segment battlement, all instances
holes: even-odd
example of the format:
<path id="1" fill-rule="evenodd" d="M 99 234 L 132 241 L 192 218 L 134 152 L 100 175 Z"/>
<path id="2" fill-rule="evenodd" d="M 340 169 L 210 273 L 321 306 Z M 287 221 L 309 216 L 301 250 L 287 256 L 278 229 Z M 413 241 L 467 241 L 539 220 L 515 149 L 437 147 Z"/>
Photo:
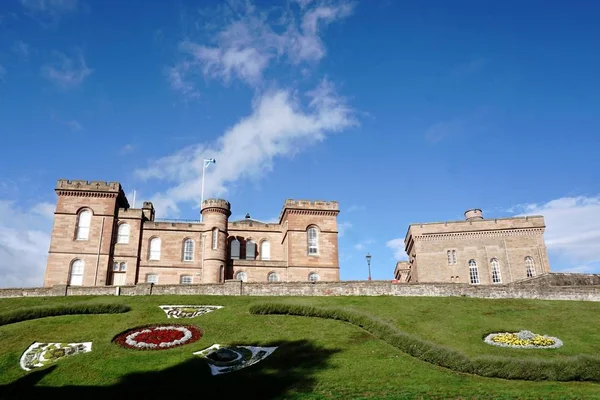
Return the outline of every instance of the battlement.
<path id="1" fill-rule="evenodd" d="M 339 203 L 336 201 L 316 200 L 312 201 L 310 200 L 290 199 L 286 199 L 283 207 L 280 213 L 279 218 L 280 224 L 286 210 L 305 210 L 324 211 L 339 212 Z"/>
<path id="2" fill-rule="evenodd" d="M 203 201 L 202 206 L 202 211 L 206 208 L 214 208 L 212 207 L 222 208 L 228 210 L 230 210 L 231 207 L 229 202 L 223 199 L 211 198 Z"/>
<path id="3" fill-rule="evenodd" d="M 80 180 L 73 180 L 59 179 L 57 183 L 56 190 L 72 190 L 83 191 L 106 192 L 119 192 L 122 190 L 121 186 L 119 182 L 92 181 Z"/>

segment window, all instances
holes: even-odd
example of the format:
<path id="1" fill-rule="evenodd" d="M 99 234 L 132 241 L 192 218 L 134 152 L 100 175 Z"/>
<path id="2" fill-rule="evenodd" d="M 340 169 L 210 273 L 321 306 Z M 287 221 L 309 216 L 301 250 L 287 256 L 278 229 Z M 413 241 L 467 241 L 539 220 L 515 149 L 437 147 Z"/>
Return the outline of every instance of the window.
<path id="1" fill-rule="evenodd" d="M 161 252 L 161 239 L 155 237 L 150 240 L 149 259 L 150 260 L 160 260 Z"/>
<path id="2" fill-rule="evenodd" d="M 529 256 L 525 258 L 526 271 L 528 279 L 530 277 L 534 277 L 535 275 L 535 271 L 534 262 L 532 258 L 532 257 Z"/>
<path id="3" fill-rule="evenodd" d="M 271 272 L 270 274 L 269 272 L 267 279 L 268 277 L 268 282 L 279 282 L 280 279 L 277 273 L 273 272 Z"/>
<path id="4" fill-rule="evenodd" d="M 130 228 L 129 224 L 125 223 L 124 223 L 120 225 L 119 224 L 118 231 L 117 243 L 121 244 L 125 244 L 129 243 Z"/>
<path id="5" fill-rule="evenodd" d="M 317 228 L 313 227 L 310 227 L 307 232 L 308 240 L 308 255 L 318 255 L 318 233 Z"/>
<path id="6" fill-rule="evenodd" d="M 249 260 L 253 260 L 255 259 L 256 251 L 256 245 L 252 240 L 248 240 L 246 244 L 246 259 Z"/>
<path id="7" fill-rule="evenodd" d="M 72 262 L 69 281 L 69 285 L 74 286 L 80 286 L 83 284 L 83 280 L 84 264 L 83 260 L 77 259 Z"/>
<path id="8" fill-rule="evenodd" d="M 119 264 L 118 262 L 114 262 L 113 265 L 113 272 L 118 272 L 119 270 Z"/>
<path id="9" fill-rule="evenodd" d="M 247 276 L 246 272 L 242 271 L 240 271 L 236 273 L 236 278 L 237 280 L 241 280 L 243 282 L 247 282 Z"/>
<path id="10" fill-rule="evenodd" d="M 468 263 L 469 267 L 470 283 L 473 284 L 479 284 L 480 282 L 479 277 L 477 264 L 475 260 L 471 259 Z"/>
<path id="11" fill-rule="evenodd" d="M 224 281 L 224 267 L 222 264 L 219 269 L 219 283 L 223 283 Z"/>
<path id="12" fill-rule="evenodd" d="M 492 283 L 501 283 L 501 276 L 499 262 L 497 259 L 493 258 L 491 261 L 492 275 Z"/>
<path id="13" fill-rule="evenodd" d="M 158 275 L 156 274 L 148 274 L 146 277 L 146 283 L 150 283 L 157 284 L 158 282 Z"/>
<path id="14" fill-rule="evenodd" d="M 240 257 L 240 242 L 236 239 L 235 239 L 231 241 L 230 248 L 230 253 L 231 259 L 239 259 Z"/>
<path id="15" fill-rule="evenodd" d="M 448 250 L 447 253 L 447 259 L 448 265 L 456 265 L 457 263 L 456 250 Z"/>
<path id="16" fill-rule="evenodd" d="M 121 272 L 125 272 L 127 269 L 127 264 L 125 262 L 121 262 L 123 263 L 120 263 L 120 267 L 119 271 Z"/>
<path id="17" fill-rule="evenodd" d="M 311 272 L 308 277 L 308 281 L 313 282 L 315 282 L 319 280 L 320 278 L 318 274 L 314 272 Z"/>
<path id="18" fill-rule="evenodd" d="M 79 213 L 77 228 L 76 237 L 77 240 L 88 240 L 89 234 L 92 212 L 89 210 L 84 210 Z"/>
<path id="19" fill-rule="evenodd" d="M 183 284 L 192 284 L 193 282 L 193 277 L 190 275 L 182 275 L 180 279 L 180 283 Z"/>
<path id="20" fill-rule="evenodd" d="M 218 248 L 218 229 L 216 228 L 215 227 L 212 231 L 212 249 L 215 250 Z"/>
<path id="21" fill-rule="evenodd" d="M 261 251 L 260 249 L 261 260 L 270 260 L 270 243 L 266 240 L 261 243 Z"/>
<path id="22" fill-rule="evenodd" d="M 188 238 L 184 240 L 183 245 L 183 261 L 193 261 L 194 251 L 194 243 L 192 239 Z"/>

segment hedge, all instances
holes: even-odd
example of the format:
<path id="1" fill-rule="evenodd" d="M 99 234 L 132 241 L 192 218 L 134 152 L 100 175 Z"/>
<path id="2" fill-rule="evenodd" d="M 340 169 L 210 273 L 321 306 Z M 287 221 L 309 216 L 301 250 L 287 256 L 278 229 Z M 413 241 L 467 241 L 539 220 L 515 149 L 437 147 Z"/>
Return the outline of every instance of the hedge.
<path id="1" fill-rule="evenodd" d="M 105 314 L 124 313 L 130 311 L 130 306 L 119 304 L 84 304 L 63 305 L 59 306 L 36 307 L 21 309 L 0 313 L 0 326 L 40 318 L 55 316 L 70 315 L 93 314 Z"/>
<path id="2" fill-rule="evenodd" d="M 485 356 L 471 357 L 461 352 L 418 338 L 400 330 L 389 323 L 372 316 L 355 311 L 336 308 L 321 308 L 309 306 L 272 303 L 251 305 L 249 313 L 261 315 L 275 314 L 280 315 L 290 315 L 323 318 L 344 321 L 360 327 L 377 337 L 409 355 L 432 364 L 450 369 L 457 372 L 467 373 L 487 377 L 537 381 L 541 380 L 558 381 L 593 381 L 600 382 L 600 358 L 585 355 L 573 356 L 552 360 L 535 358 L 521 359 L 509 357 Z"/>

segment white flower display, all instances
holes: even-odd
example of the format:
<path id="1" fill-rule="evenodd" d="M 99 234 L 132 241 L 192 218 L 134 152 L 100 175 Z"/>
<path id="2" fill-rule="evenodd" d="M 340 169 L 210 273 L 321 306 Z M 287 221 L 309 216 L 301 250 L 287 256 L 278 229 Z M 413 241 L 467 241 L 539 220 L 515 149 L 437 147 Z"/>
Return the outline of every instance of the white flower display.
<path id="1" fill-rule="evenodd" d="M 549 336 L 536 334 L 527 330 L 523 330 L 518 332 L 513 332 L 491 333 L 484 338 L 484 342 L 491 345 L 510 348 L 531 349 L 550 349 L 562 347 L 563 343 L 559 338 Z"/>
<path id="2" fill-rule="evenodd" d="M 29 371 L 35 368 L 43 367 L 57 361 L 62 358 L 91 351 L 92 347 L 92 342 L 72 343 L 53 343 L 35 342 L 23 353 L 20 359 L 20 365 L 22 369 Z"/>
<path id="3" fill-rule="evenodd" d="M 193 318 L 213 311 L 224 307 L 223 306 L 205 305 L 162 305 L 158 307 L 160 307 L 166 314 L 168 318 Z"/>
<path id="4" fill-rule="evenodd" d="M 259 362 L 273 353 L 278 347 L 233 346 L 228 346 L 215 344 L 205 349 L 194 353 L 206 359 L 211 370 L 212 376 L 232 372 L 250 366 Z"/>

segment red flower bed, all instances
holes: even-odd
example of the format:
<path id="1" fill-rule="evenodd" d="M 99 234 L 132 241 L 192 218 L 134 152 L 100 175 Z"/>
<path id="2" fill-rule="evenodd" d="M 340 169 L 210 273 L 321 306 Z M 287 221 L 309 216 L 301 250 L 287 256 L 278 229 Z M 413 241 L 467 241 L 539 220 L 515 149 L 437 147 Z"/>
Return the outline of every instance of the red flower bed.
<path id="1" fill-rule="evenodd" d="M 112 341 L 123 347 L 131 349 L 142 350 L 163 350 L 195 342 L 203 336 L 203 332 L 197 327 L 189 325 L 165 324 L 163 325 L 154 325 L 142 326 L 128 330 L 116 336 Z"/>

